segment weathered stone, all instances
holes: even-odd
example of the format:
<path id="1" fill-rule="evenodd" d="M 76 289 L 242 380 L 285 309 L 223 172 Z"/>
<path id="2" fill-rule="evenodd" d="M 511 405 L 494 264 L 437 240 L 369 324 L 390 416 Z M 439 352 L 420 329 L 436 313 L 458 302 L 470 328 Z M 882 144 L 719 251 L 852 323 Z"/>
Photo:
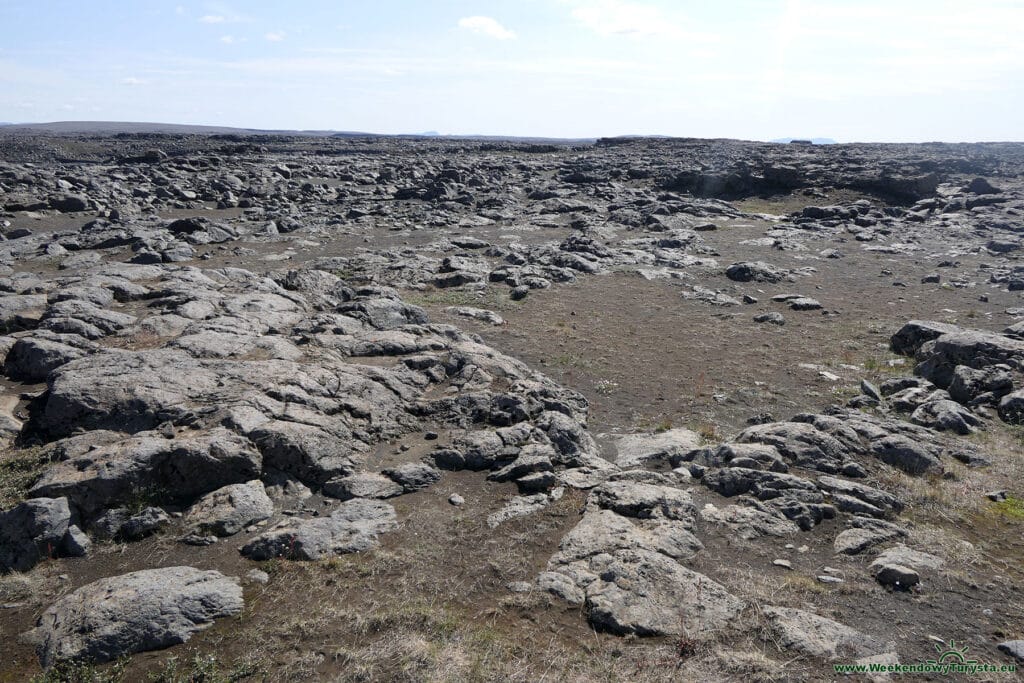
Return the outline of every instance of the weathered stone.
<path id="1" fill-rule="evenodd" d="M 920 577 L 918 573 L 912 569 L 896 564 L 883 564 L 874 567 L 874 574 L 877 581 L 883 585 L 898 590 L 904 591 L 909 590 L 920 583 Z"/>
<path id="2" fill-rule="evenodd" d="M 972 433 L 983 425 L 981 419 L 954 401 L 940 399 L 927 402 L 918 407 L 911 415 L 911 422 L 940 431 L 952 431 L 958 434 L 965 435 Z"/>
<path id="3" fill-rule="evenodd" d="M 1024 662 L 1024 640 L 1012 640 L 999 643 L 998 648 L 1001 651 L 1009 655 L 1017 661 L 1020 662 Z"/>
<path id="4" fill-rule="evenodd" d="M 291 525 L 269 531 L 254 538 L 241 549 L 242 554 L 254 560 L 281 558 L 297 560 L 317 560 L 330 556 L 363 551 L 375 546 L 379 535 L 397 528 L 397 519 L 393 506 L 379 501 L 362 499 L 352 499 L 341 504 L 330 516 L 296 521 Z"/>
<path id="5" fill-rule="evenodd" d="M 1024 424 L 1024 388 L 1010 393 L 1006 395 L 1000 400 L 998 411 L 1000 418 L 1007 423 L 1017 425 Z"/>
<path id="6" fill-rule="evenodd" d="M 243 608 L 242 590 L 237 581 L 214 571 L 202 571 L 188 566 L 143 570 L 90 583 L 57 600 L 40 618 L 38 625 L 28 636 L 38 644 L 40 662 L 46 669 L 61 661 L 105 662 L 133 653 L 164 648 L 185 642 L 196 632 L 210 625 L 215 619 L 238 614 Z"/>
<path id="7" fill-rule="evenodd" d="M 149 434 L 114 441 L 52 465 L 32 487 L 30 496 L 65 496 L 86 514 L 92 515 L 99 511 L 127 503 L 140 491 L 161 491 L 169 501 L 180 500 L 191 501 L 195 497 L 228 484 L 249 481 L 261 472 L 261 458 L 248 441 L 219 427 L 208 433 L 180 439 L 169 440 L 161 436 Z"/>
<path id="8" fill-rule="evenodd" d="M 156 507 L 150 506 L 138 511 L 132 511 L 126 508 L 118 508 L 107 511 L 91 522 L 88 530 L 99 539 L 125 541 L 135 541 L 156 533 L 170 522 L 170 516 L 163 510 Z"/>
<path id="9" fill-rule="evenodd" d="M 848 626 L 806 611 L 782 607 L 766 607 L 762 611 L 766 618 L 770 629 L 779 646 L 797 651 L 810 656 L 831 660 L 857 659 L 879 655 L 895 651 L 895 644 L 860 632 Z"/>
<path id="10" fill-rule="evenodd" d="M 347 476 L 331 479 L 324 484 L 323 491 L 325 495 L 343 500 L 355 498 L 368 498 L 383 499 L 401 495 L 404 491 L 404 487 L 384 475 L 373 473 L 358 473 Z"/>
<path id="11" fill-rule="evenodd" d="M 186 513 L 183 520 L 191 534 L 204 535 L 229 536 L 237 533 L 251 524 L 267 519 L 274 513 L 274 506 L 259 479 L 243 483 L 229 485 L 208 493 L 190 507 Z"/>
<path id="12" fill-rule="evenodd" d="M 724 526 L 732 533 L 745 540 L 752 540 L 765 536 L 782 537 L 798 533 L 801 529 L 796 524 L 788 520 L 753 507 L 741 505 L 728 505 L 720 508 L 707 503 L 700 511 L 701 518 L 706 522 Z"/>
<path id="13" fill-rule="evenodd" d="M 910 474 L 918 475 L 928 472 L 942 472 L 944 468 L 941 462 L 919 443 L 908 438 L 898 435 L 889 435 L 871 443 L 871 452 L 879 459 Z"/>
<path id="14" fill-rule="evenodd" d="M 85 350 L 51 339 L 26 337 L 15 341 L 4 362 L 4 374 L 12 379 L 27 382 L 44 382 L 52 371 L 87 354 Z"/>
<path id="15" fill-rule="evenodd" d="M 894 530 L 876 527 L 874 528 L 856 528 L 844 530 L 835 539 L 833 545 L 834 551 L 838 554 L 854 555 L 874 546 L 892 539 L 898 537 L 899 533 Z"/>
<path id="16" fill-rule="evenodd" d="M 668 557 L 643 550 L 620 550 L 610 554 L 602 554 L 590 559 L 590 569 L 600 577 L 587 585 L 585 606 L 591 624 L 596 628 L 621 635 L 656 636 L 686 634 L 692 638 L 703 640 L 724 629 L 742 610 L 744 604 L 719 584 L 703 575 L 683 567 Z"/>
<path id="17" fill-rule="evenodd" d="M 621 515 L 643 519 L 659 517 L 690 522 L 695 518 L 696 510 L 691 495 L 685 491 L 671 487 L 624 481 L 607 481 L 592 489 L 588 503 L 600 508 L 611 510 Z"/>
<path id="18" fill-rule="evenodd" d="M 616 455 L 615 464 L 622 468 L 642 467 L 658 461 L 667 462 L 674 456 L 682 455 L 698 447 L 701 441 L 700 436 L 691 430 L 676 428 L 661 432 L 646 434 L 628 434 L 615 438 Z"/>
<path id="19" fill-rule="evenodd" d="M 401 486 L 406 493 L 426 488 L 439 481 L 442 475 L 439 470 L 424 463 L 408 463 L 394 468 L 384 470 L 383 474 Z"/>
<path id="20" fill-rule="evenodd" d="M 67 555 L 77 555 L 78 529 L 72 523 L 72 518 L 67 499 L 36 497 L 22 502 L 8 510 L 0 513 L 0 573 L 11 571 L 27 571 L 42 560 Z"/>

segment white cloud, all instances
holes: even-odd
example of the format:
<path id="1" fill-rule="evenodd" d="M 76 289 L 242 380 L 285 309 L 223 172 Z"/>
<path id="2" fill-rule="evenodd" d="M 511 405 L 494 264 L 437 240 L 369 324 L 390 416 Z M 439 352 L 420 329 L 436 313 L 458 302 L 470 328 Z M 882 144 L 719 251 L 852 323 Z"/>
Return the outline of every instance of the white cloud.
<path id="1" fill-rule="evenodd" d="M 219 41 L 223 43 L 229 45 L 235 43 L 235 38 L 231 35 L 225 35 L 220 37 Z"/>
<path id="2" fill-rule="evenodd" d="M 218 24 L 226 22 L 226 17 L 219 15 L 205 15 L 199 18 L 199 22 L 209 24 Z"/>
<path id="3" fill-rule="evenodd" d="M 577 5 L 571 12 L 572 17 L 584 26 L 597 34 L 607 36 L 623 35 L 628 36 L 663 36 L 679 38 L 694 38 L 699 36 L 687 32 L 679 22 L 666 14 L 658 7 L 641 3 L 625 2 L 621 0 L 599 0 Z"/>
<path id="4" fill-rule="evenodd" d="M 148 84 L 147 80 L 134 77 L 127 77 L 120 80 L 121 84 L 126 85 L 135 86 Z"/>
<path id="5" fill-rule="evenodd" d="M 485 35 L 500 40 L 516 39 L 516 33 L 504 27 L 496 20 L 490 17 L 480 16 L 462 17 L 458 22 L 458 27 L 480 35 Z"/>
<path id="6" fill-rule="evenodd" d="M 265 40 L 272 42 L 280 42 L 285 40 L 285 34 L 282 32 L 269 32 L 265 34 Z"/>

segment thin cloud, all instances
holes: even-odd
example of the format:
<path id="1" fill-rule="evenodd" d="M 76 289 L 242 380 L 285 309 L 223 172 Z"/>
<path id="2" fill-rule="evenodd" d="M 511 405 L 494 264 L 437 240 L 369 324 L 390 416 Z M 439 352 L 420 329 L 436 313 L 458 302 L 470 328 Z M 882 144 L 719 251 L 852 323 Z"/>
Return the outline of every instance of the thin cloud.
<path id="1" fill-rule="evenodd" d="M 668 15 L 660 8 L 653 5 L 615 0 L 599 0 L 576 5 L 571 12 L 571 16 L 584 27 L 602 36 L 622 36 L 645 37 L 655 36 L 691 39 L 709 39 L 711 36 L 690 32 L 675 18 Z"/>
<path id="2" fill-rule="evenodd" d="M 225 35 L 220 37 L 219 42 L 229 45 L 235 43 L 235 38 L 231 35 Z"/>
<path id="3" fill-rule="evenodd" d="M 144 85 L 149 84 L 147 80 L 135 77 L 128 77 L 121 79 L 120 83 L 124 85 L 135 86 Z"/>
<path id="4" fill-rule="evenodd" d="M 517 36 L 515 32 L 508 29 L 493 18 L 484 16 L 472 16 L 461 18 L 458 22 L 458 27 L 476 34 L 490 37 L 499 40 L 506 40 L 515 39 Z"/>
<path id="5" fill-rule="evenodd" d="M 216 24 L 225 23 L 227 20 L 227 18 L 221 15 L 205 15 L 201 17 L 197 20 L 201 23 L 210 24 Z"/>
<path id="6" fill-rule="evenodd" d="M 280 42 L 284 41 L 286 36 L 283 32 L 267 32 L 264 37 L 267 41 L 272 42 Z"/>

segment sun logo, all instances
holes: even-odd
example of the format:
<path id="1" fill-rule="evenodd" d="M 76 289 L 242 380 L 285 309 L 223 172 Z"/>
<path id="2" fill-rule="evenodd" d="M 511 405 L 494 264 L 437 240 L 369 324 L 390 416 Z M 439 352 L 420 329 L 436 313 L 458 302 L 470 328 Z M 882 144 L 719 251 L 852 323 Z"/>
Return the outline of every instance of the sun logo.
<path id="1" fill-rule="evenodd" d="M 952 640 L 946 645 L 935 644 L 935 648 L 939 655 L 938 659 L 934 660 L 926 660 L 930 664 L 942 664 L 946 663 L 965 664 L 977 663 L 977 660 L 968 660 L 966 654 L 970 648 L 966 646 L 957 647 L 955 640 Z"/>

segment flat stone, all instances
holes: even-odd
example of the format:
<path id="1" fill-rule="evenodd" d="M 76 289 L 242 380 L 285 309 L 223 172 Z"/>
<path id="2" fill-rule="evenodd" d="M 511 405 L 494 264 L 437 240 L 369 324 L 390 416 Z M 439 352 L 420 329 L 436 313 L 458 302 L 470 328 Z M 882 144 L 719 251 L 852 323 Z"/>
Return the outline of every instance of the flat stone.
<path id="1" fill-rule="evenodd" d="M 838 622 L 809 612 L 791 608 L 769 606 L 763 609 L 770 630 L 782 648 L 795 650 L 804 654 L 828 660 L 838 660 L 877 656 L 895 651 L 895 644 L 870 636 Z"/>

